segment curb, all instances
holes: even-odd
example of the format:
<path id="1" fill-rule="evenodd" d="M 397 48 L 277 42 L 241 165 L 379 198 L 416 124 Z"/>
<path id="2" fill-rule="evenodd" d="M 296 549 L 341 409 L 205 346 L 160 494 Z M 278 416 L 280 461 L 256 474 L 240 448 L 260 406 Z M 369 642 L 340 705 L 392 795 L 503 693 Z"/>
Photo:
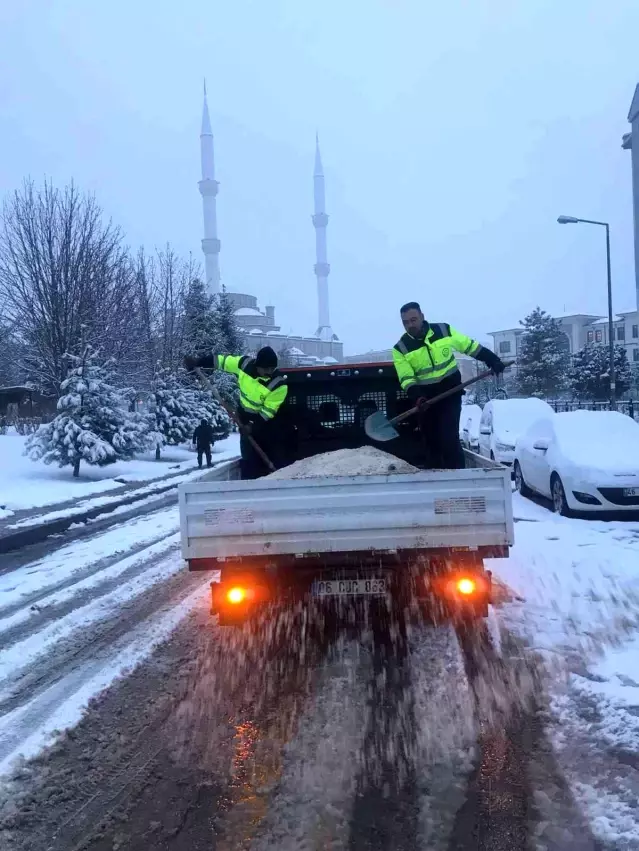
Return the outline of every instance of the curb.
<path id="1" fill-rule="evenodd" d="M 43 541 L 50 536 L 60 534 L 68 530 L 72 525 L 81 524 L 113 512 L 117 508 L 134 504 L 150 497 L 160 497 L 173 490 L 177 491 L 180 483 L 171 483 L 154 490 L 152 494 L 134 492 L 116 501 L 42 523 L 19 529 L 9 531 L 0 535 L 0 555 L 8 553 Z M 236 463 L 235 459 L 228 461 L 222 461 L 211 470 L 203 475 L 199 481 L 206 481 L 209 477 L 217 478 L 213 471 L 225 473 L 229 466 Z"/>

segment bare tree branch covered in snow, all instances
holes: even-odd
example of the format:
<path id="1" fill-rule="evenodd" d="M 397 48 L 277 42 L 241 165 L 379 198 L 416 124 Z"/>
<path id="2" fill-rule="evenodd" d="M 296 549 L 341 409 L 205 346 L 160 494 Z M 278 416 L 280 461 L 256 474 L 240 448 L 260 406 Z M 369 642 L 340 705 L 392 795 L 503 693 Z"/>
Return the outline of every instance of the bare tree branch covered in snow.
<path id="1" fill-rule="evenodd" d="M 181 365 L 185 344 L 185 316 L 184 309 L 185 299 L 191 282 L 200 270 L 190 257 L 187 262 L 178 257 L 168 243 L 164 250 L 158 252 L 153 268 L 152 290 L 155 306 L 156 322 L 156 333 L 159 345 L 158 359 L 163 366 L 175 371 Z"/>
<path id="2" fill-rule="evenodd" d="M 39 189 L 29 180 L 7 198 L 3 206 L 0 235 L 0 291 L 8 319 L 25 351 L 23 364 L 24 374 L 45 392 L 57 395 L 67 372 L 66 354 L 80 351 L 87 343 L 100 348 L 105 357 L 115 357 L 125 372 L 133 363 L 136 319 L 138 314 L 134 270 L 122 241 L 121 231 L 110 222 L 104 221 L 102 211 L 92 196 L 82 194 L 73 183 L 60 191 L 47 182 Z"/>

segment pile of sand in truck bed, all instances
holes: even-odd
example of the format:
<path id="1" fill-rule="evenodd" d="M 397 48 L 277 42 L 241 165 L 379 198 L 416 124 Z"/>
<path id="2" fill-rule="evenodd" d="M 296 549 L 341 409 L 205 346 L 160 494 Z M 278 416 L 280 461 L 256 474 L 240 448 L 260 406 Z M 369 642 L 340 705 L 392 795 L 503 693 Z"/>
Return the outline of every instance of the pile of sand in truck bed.
<path id="1" fill-rule="evenodd" d="M 417 468 L 394 456 L 371 446 L 365 446 L 357 449 L 344 449 L 321 454 L 298 461 L 267 476 L 267 478 L 278 479 L 315 478 L 321 477 L 336 476 L 407 474 L 419 472 Z"/>

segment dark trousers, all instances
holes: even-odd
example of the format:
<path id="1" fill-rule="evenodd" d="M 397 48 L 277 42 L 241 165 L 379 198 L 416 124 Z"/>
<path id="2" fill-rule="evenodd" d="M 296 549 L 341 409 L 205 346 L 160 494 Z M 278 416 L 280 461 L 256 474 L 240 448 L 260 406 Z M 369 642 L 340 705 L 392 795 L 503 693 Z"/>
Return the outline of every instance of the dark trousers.
<path id="1" fill-rule="evenodd" d="M 212 464 L 211 457 L 211 448 L 210 444 L 208 444 L 203 446 L 199 445 L 197 447 L 197 456 L 198 466 L 202 468 L 203 456 L 204 454 L 206 457 L 207 465 L 209 468 Z"/>
<path id="2" fill-rule="evenodd" d="M 240 464 L 241 480 L 256 479 L 266 475 L 271 472 L 246 436 L 241 434 L 240 443 L 241 459 Z M 269 425 L 268 427 L 256 431 L 254 438 L 260 447 L 277 469 L 279 465 L 279 448 Z"/>
<path id="3" fill-rule="evenodd" d="M 459 437 L 459 426 L 462 403 L 462 395 L 460 391 L 436 403 L 420 415 L 420 429 L 426 450 L 427 466 L 432 469 L 463 469 L 465 465 L 465 460 Z"/>

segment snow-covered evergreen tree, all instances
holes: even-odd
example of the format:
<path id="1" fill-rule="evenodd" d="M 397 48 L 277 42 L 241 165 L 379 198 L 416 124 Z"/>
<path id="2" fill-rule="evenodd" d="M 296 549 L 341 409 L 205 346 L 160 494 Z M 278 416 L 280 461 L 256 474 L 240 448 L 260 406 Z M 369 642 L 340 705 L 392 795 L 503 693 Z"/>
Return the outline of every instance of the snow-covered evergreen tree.
<path id="1" fill-rule="evenodd" d="M 113 382 L 114 374 L 110 363 L 97 363 L 98 353 L 88 345 L 81 356 L 67 355 L 70 367 L 67 377 L 61 384 L 61 395 L 57 404 L 58 413 L 52 422 L 42 425 L 26 442 L 25 453 L 33 460 L 43 460 L 46 464 L 56 463 L 61 467 L 69 465 L 73 467 L 73 476 L 78 477 L 82 460 L 91 465 L 105 466 L 119 460 L 129 460 L 152 445 L 153 433 L 147 416 L 129 410 L 128 392 L 118 389 Z"/>
<path id="2" fill-rule="evenodd" d="M 245 337 L 237 324 L 232 301 L 224 290 L 213 298 L 213 353 L 222 354 L 240 355 L 245 353 Z M 221 371 L 215 371 L 214 380 L 218 390 L 226 402 L 237 408 L 239 403 L 239 393 L 236 377 Z"/>
<path id="3" fill-rule="evenodd" d="M 216 314 L 214 312 L 214 298 L 208 294 L 202 281 L 198 278 L 194 278 L 190 283 L 184 302 L 184 340 L 185 354 L 200 356 L 210 353 L 217 345 L 218 326 Z"/>
<path id="4" fill-rule="evenodd" d="M 520 322 L 524 329 L 517 361 L 517 389 L 523 396 L 554 397 L 565 388 L 570 359 L 568 338 L 562 330 L 559 321 L 538 307 Z"/>
<path id="5" fill-rule="evenodd" d="M 191 441 L 194 429 L 199 419 L 199 404 L 192 391 L 184 385 L 184 380 L 174 372 L 158 363 L 152 382 L 150 398 L 150 406 L 155 422 L 155 430 L 157 434 L 156 449 L 156 460 L 160 459 L 161 446 L 166 445 L 177 445 Z"/>
<path id="6" fill-rule="evenodd" d="M 205 389 L 196 389 L 189 392 L 193 393 L 194 404 L 194 408 L 196 412 L 196 425 L 202 419 L 207 419 L 213 431 L 215 441 L 223 440 L 230 435 L 233 425 L 227 413 L 211 395 L 209 391 Z"/>
<path id="7" fill-rule="evenodd" d="M 609 354 L 609 350 L 607 346 L 590 343 L 574 356 L 572 367 L 569 373 L 570 387 L 578 398 L 600 401 L 607 401 L 610 397 Z M 616 393 L 617 397 L 621 396 L 631 387 L 633 379 L 631 366 L 628 361 L 626 351 L 623 346 L 615 346 L 614 357 Z"/>
<path id="8" fill-rule="evenodd" d="M 213 304 L 214 335 L 217 353 L 238 355 L 244 353 L 245 343 L 244 336 L 236 321 L 233 303 L 224 289 L 220 294 L 214 297 Z"/>

